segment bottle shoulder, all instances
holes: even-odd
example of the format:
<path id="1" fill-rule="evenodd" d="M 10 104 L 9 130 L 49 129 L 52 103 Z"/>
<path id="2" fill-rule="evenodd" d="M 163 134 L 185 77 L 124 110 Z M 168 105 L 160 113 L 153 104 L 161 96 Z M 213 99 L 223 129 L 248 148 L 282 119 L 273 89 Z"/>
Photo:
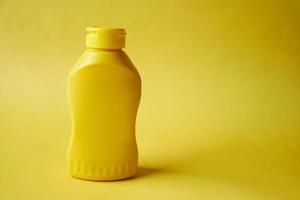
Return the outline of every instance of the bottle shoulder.
<path id="1" fill-rule="evenodd" d="M 70 74 L 69 75 L 71 76 L 79 72 L 83 69 L 94 68 L 94 67 L 98 68 L 107 69 L 113 68 L 118 70 L 125 70 L 136 75 L 139 79 L 140 77 L 139 72 L 133 64 L 130 59 L 124 51 L 120 50 L 116 51 L 112 50 L 104 50 L 88 49 L 84 51 L 84 52 L 80 57 L 71 70 Z"/>

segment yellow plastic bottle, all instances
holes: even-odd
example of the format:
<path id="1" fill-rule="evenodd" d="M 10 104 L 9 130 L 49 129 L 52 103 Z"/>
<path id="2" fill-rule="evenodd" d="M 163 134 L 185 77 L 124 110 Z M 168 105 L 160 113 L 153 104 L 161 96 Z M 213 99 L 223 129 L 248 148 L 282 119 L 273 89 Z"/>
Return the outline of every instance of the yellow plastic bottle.
<path id="1" fill-rule="evenodd" d="M 103 181 L 108 180 L 119 180 L 134 176 L 137 171 L 137 166 L 138 154 L 135 136 L 135 122 L 141 94 L 141 80 L 138 72 L 124 51 L 121 49 L 125 47 L 125 29 L 119 29 L 88 27 L 87 32 L 86 44 L 87 48 L 71 71 L 68 81 L 68 94 L 71 112 L 72 122 L 72 132 L 68 152 L 68 172 L 71 176 L 82 179 Z"/>

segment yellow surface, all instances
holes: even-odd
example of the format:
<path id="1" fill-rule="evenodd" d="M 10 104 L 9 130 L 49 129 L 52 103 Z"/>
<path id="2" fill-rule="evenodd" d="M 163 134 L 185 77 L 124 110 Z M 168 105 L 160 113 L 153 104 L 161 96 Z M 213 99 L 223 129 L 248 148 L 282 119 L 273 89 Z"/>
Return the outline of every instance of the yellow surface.
<path id="1" fill-rule="evenodd" d="M 292 0 L 281 1 L 199 0 L 161 1 L 157 0 L 147 1 L 64 1 L 60 0 L 46 1 L 31 0 L 25 1 L 1 1 L 0 6 L 0 199 L 153 199 L 165 199 L 254 200 L 293 200 L 300 199 L 300 91 L 300 43 L 299 34 L 300 2 Z M 142 99 L 137 122 L 137 136 L 140 155 L 140 172 L 136 178 L 117 182 L 91 182 L 76 180 L 66 175 L 66 152 L 70 135 L 70 119 L 66 95 L 66 77 L 75 61 L 84 49 L 85 27 L 92 25 L 111 27 L 125 27 L 128 33 L 126 50 L 139 70 L 143 81 Z"/>

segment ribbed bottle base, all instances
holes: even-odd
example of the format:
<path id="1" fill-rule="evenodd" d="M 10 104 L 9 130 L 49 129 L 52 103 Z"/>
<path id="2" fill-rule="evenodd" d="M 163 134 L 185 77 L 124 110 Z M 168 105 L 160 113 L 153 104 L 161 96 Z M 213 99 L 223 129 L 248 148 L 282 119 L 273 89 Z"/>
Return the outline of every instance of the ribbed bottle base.
<path id="1" fill-rule="evenodd" d="M 68 167 L 68 173 L 72 176 L 76 178 L 88 180 L 101 181 L 109 181 L 125 179 L 131 177 L 135 175 L 137 171 L 137 162 L 125 163 L 123 165 L 115 166 L 100 166 L 92 165 L 75 160 L 71 160 Z"/>

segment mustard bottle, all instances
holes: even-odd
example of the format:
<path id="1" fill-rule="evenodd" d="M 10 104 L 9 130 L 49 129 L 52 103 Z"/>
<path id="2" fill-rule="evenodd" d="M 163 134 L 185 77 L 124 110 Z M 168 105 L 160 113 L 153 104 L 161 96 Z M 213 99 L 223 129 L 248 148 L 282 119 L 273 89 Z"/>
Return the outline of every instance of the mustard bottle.
<path id="1" fill-rule="evenodd" d="M 128 178 L 134 176 L 137 171 L 138 154 L 135 133 L 135 122 L 141 95 L 141 81 L 139 73 L 123 50 L 125 46 L 125 29 L 119 29 L 92 27 L 88 27 L 87 30 L 86 46 L 87 48 L 70 72 L 68 79 L 68 96 L 71 114 L 72 130 L 68 153 L 68 173 L 72 176 L 80 179 L 101 181 L 118 180 Z"/>

